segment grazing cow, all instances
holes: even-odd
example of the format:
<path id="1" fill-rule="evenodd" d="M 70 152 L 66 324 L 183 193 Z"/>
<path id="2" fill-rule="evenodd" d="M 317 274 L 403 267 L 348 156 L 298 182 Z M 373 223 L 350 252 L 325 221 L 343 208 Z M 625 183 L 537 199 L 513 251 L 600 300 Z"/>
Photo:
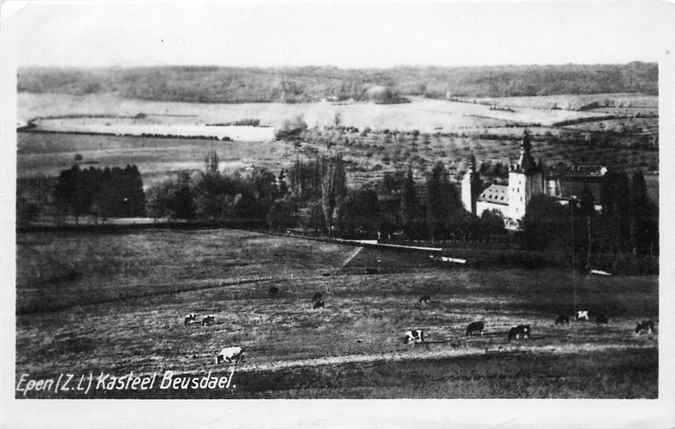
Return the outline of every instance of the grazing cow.
<path id="1" fill-rule="evenodd" d="M 469 324 L 466 329 L 466 336 L 471 336 L 475 334 L 473 333 L 478 333 L 481 335 L 485 334 L 484 333 L 484 322 L 482 321 L 477 321 Z"/>
<path id="2" fill-rule="evenodd" d="M 605 314 L 599 313 L 595 318 L 595 320 L 596 324 L 600 325 L 601 324 L 608 324 L 608 318 Z"/>
<path id="3" fill-rule="evenodd" d="M 209 315 L 207 315 L 203 316 L 201 323 L 202 326 L 209 325 L 215 322 L 215 315 L 211 314 Z"/>
<path id="4" fill-rule="evenodd" d="M 367 268 L 366 271 L 367 274 L 377 274 L 377 269 L 373 268 Z"/>
<path id="5" fill-rule="evenodd" d="M 521 338 L 525 339 L 529 339 L 531 330 L 529 325 L 520 325 L 513 327 L 509 330 L 508 337 L 508 342 L 515 338 L 516 340 Z"/>
<path id="6" fill-rule="evenodd" d="M 635 330 L 635 334 L 647 333 L 650 335 L 654 333 L 655 331 L 655 325 L 653 321 L 651 320 L 646 320 L 638 323 L 637 324 Z"/>
<path id="7" fill-rule="evenodd" d="M 273 297 L 278 295 L 279 293 L 279 288 L 275 286 L 271 286 L 269 290 L 269 295 Z"/>
<path id="8" fill-rule="evenodd" d="M 325 308 L 325 304 L 324 301 L 318 301 L 313 304 L 313 309 Z"/>
<path id="9" fill-rule="evenodd" d="M 242 361 L 244 354 L 241 347 L 226 347 L 221 350 L 216 356 L 216 364 L 226 361 L 230 363 L 235 362 L 233 363 L 238 363 Z"/>
<path id="10" fill-rule="evenodd" d="M 587 310 L 580 310 L 576 312 L 576 320 L 579 321 L 589 321 L 589 311 Z"/>
<path id="11" fill-rule="evenodd" d="M 404 343 L 407 344 L 416 344 L 423 343 L 424 341 L 424 334 L 423 330 L 417 329 L 412 330 L 406 331 L 404 338 Z"/>
<path id="12" fill-rule="evenodd" d="M 191 323 L 195 321 L 197 316 L 195 313 L 190 313 L 184 317 L 184 326 L 186 326 Z"/>
<path id="13" fill-rule="evenodd" d="M 568 316 L 563 314 L 559 314 L 556 319 L 555 321 L 555 325 L 560 325 L 569 324 L 569 318 Z"/>
<path id="14" fill-rule="evenodd" d="M 431 299 L 429 295 L 424 295 L 418 300 L 419 304 L 429 304 L 431 301 Z"/>
<path id="15" fill-rule="evenodd" d="M 317 302 L 322 300 L 322 294 L 319 292 L 317 292 L 313 295 L 312 300 L 312 301 Z"/>

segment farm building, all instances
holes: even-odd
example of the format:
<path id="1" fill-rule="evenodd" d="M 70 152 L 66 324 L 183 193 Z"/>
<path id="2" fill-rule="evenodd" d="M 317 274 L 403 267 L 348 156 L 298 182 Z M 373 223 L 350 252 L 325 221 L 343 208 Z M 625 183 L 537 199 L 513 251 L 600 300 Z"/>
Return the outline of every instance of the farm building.
<path id="1" fill-rule="evenodd" d="M 464 176 L 461 183 L 461 192 L 462 202 L 466 210 L 480 217 L 485 210 L 496 210 L 503 216 L 506 229 L 516 230 L 520 228 L 520 223 L 526 213 L 527 204 L 534 195 L 543 194 L 556 198 L 563 205 L 579 198 L 584 188 L 588 188 L 594 196 L 599 196 L 601 183 L 607 169 L 603 166 L 578 166 L 571 169 L 554 169 L 546 172 L 542 161 L 536 162 L 531 153 L 531 144 L 529 135 L 526 131 L 521 144 L 519 161 L 509 167 L 508 184 L 492 184 L 484 189 L 480 189 L 480 177 L 476 171 L 475 158 L 472 157 L 470 168 Z M 601 206 L 595 205 L 596 210 L 600 210 Z"/>

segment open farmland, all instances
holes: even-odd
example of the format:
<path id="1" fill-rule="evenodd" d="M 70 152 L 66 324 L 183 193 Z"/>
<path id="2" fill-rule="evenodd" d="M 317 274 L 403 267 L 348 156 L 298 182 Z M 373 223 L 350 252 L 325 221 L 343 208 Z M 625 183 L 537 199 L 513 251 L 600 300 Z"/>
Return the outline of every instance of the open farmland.
<path id="1" fill-rule="evenodd" d="M 571 110 L 610 111 L 614 109 L 627 111 L 643 111 L 658 112 L 658 96 L 635 93 L 611 93 L 609 94 L 570 94 L 535 96 L 484 97 L 475 98 L 465 97 L 458 98 L 467 102 L 503 107 L 522 108 L 530 108 L 546 110 L 556 109 Z"/>
<path id="2" fill-rule="evenodd" d="M 557 122 L 590 117 L 603 117 L 601 113 L 554 110 L 545 110 L 523 107 L 511 112 L 490 109 L 487 105 L 413 97 L 410 103 L 396 104 L 376 104 L 363 102 L 341 103 L 318 102 L 310 103 L 258 103 L 222 104 L 166 102 L 156 102 L 121 98 L 113 95 L 92 95 L 78 96 L 58 94 L 41 94 L 19 93 L 18 121 L 26 122 L 37 117 L 43 118 L 69 116 L 73 117 L 43 121 L 48 128 L 70 131 L 98 129 L 102 132 L 115 132 L 115 122 L 106 123 L 99 118 L 91 118 L 90 122 L 74 116 L 108 115 L 113 116 L 134 116 L 140 113 L 155 117 L 160 117 L 163 124 L 182 125 L 226 122 L 252 118 L 260 120 L 262 125 L 277 127 L 285 120 L 301 115 L 310 127 L 334 124 L 336 114 L 340 115 L 342 124 L 361 128 L 411 130 L 415 129 L 425 132 L 440 130 L 451 131 L 511 125 L 550 125 Z"/>
<path id="3" fill-rule="evenodd" d="M 453 177 L 458 180 L 466 169 L 466 158 L 473 153 L 478 161 L 508 164 L 518 157 L 518 143 L 526 127 L 535 138 L 534 155 L 550 165 L 562 162 L 573 164 L 598 164 L 630 170 L 658 171 L 658 117 L 635 117 L 623 111 L 634 108 L 657 109 L 656 96 L 636 94 L 607 94 L 477 99 L 473 102 L 454 102 L 413 97 L 411 103 L 384 105 L 365 103 L 260 103 L 226 104 L 162 102 L 128 99 L 108 94 L 76 95 L 19 93 L 19 120 L 26 121 L 38 117 L 38 130 L 121 132 L 131 125 L 135 134 L 154 130 L 176 135 L 187 133 L 210 135 L 213 127 L 205 125 L 258 119 L 263 126 L 276 127 L 288 119 L 301 114 L 310 128 L 301 135 L 300 142 L 270 141 L 269 136 L 258 141 L 223 142 L 196 138 L 160 138 L 42 133 L 19 133 L 18 157 L 19 177 L 33 177 L 39 175 L 57 175 L 60 170 L 69 167 L 77 152 L 83 156 L 85 165 L 118 166 L 130 163 L 138 165 L 147 186 L 177 171 L 200 169 L 208 152 L 216 150 L 221 161 L 220 169 L 231 171 L 255 165 L 278 171 L 300 156 L 311 158 L 327 152 L 341 152 L 344 156 L 351 185 L 378 182 L 386 172 L 401 171 L 412 165 L 416 177 L 422 178 L 436 161 L 444 162 Z M 596 102 L 603 106 L 586 111 L 550 110 L 551 105 L 562 106 L 564 101 L 573 109 Z M 591 120 L 560 127 L 551 125 L 562 121 Z M 492 104 L 511 108 L 515 111 L 489 109 Z M 335 129 L 336 113 L 343 128 Z M 269 133 L 272 128 L 248 127 Z M 602 138 L 591 137 L 590 133 L 600 133 Z M 624 114 L 631 117 L 610 120 Z"/>
<path id="4" fill-rule="evenodd" d="M 510 135 L 498 138 L 479 137 L 467 135 L 392 133 L 373 132 L 366 134 L 348 131 L 311 129 L 303 133 L 301 143 L 280 141 L 244 142 L 237 141 L 229 142 L 199 139 L 161 138 L 19 132 L 18 137 L 18 178 L 26 178 L 42 175 L 57 176 L 59 171 L 70 167 L 76 154 L 82 154 L 84 165 L 109 166 L 138 165 L 146 186 L 178 171 L 201 169 L 208 152 L 216 150 L 220 159 L 220 169 L 229 172 L 255 165 L 277 171 L 293 162 L 298 156 L 312 158 L 330 151 L 343 153 L 351 186 L 379 181 L 385 172 L 404 171 L 410 164 L 420 180 L 436 161 L 444 162 L 452 176 L 458 181 L 465 169 L 469 155 L 474 154 L 478 162 L 500 162 L 507 165 L 517 158 L 523 128 L 509 128 Z M 556 130 L 541 130 L 533 149 L 536 155 L 550 165 L 562 162 L 573 164 L 601 164 L 610 167 L 656 171 L 658 167 L 658 151 L 629 146 L 613 147 L 611 138 L 604 147 L 582 141 L 547 137 L 545 133 Z"/>
<path id="5" fill-rule="evenodd" d="M 234 376 L 234 391 L 176 392 L 173 397 L 485 397 L 657 397 L 657 339 L 632 334 L 636 319 L 658 318 L 658 289 L 656 277 L 586 277 L 555 269 L 501 269 L 481 270 L 433 266 L 427 258 L 387 250 L 365 249 L 307 240 L 231 230 L 180 231 L 153 230 L 121 235 L 78 233 L 18 234 L 16 372 L 47 376 L 62 372 L 148 373 L 167 370 L 196 374 L 229 369 L 213 363 L 214 352 L 227 345 L 242 345 L 248 356 Z M 557 327 L 551 323 L 558 311 L 572 312 L 576 295 L 577 306 L 608 313 L 610 320 L 608 327 L 572 322 L 571 326 Z M 510 325 L 529 322 L 534 332 L 531 341 L 507 343 L 505 333 Z M 404 346 L 401 333 L 410 328 L 424 329 L 429 343 L 424 347 Z M 183 316 L 190 312 L 217 316 L 212 326 L 183 325 Z M 463 331 L 468 321 L 485 319 L 487 335 L 466 338 Z M 315 292 L 323 293 L 327 308 L 312 311 L 310 299 Z M 432 297 L 432 303 L 421 307 L 416 300 L 425 293 Z M 377 274 L 364 275 L 359 267 L 377 265 Z M 267 293 L 272 284 L 281 290 L 276 298 Z M 44 255 L 59 255 L 58 264 Z M 152 391 L 149 397 L 168 394 Z"/>
<path id="6" fill-rule="evenodd" d="M 226 171 L 233 171 L 253 165 L 266 167 L 276 170 L 279 166 L 294 159 L 295 150 L 292 145 L 282 142 L 264 142 L 218 141 L 203 139 L 188 139 L 97 135 L 42 133 L 29 133 L 19 132 L 18 138 L 17 174 L 19 178 L 42 175 L 57 176 L 61 170 L 69 168 L 73 163 L 74 156 L 79 153 L 83 158 L 84 166 L 110 167 L 136 164 L 141 172 L 146 186 L 164 178 L 169 174 L 184 170 L 197 170 L 203 168 L 204 160 L 211 151 L 217 151 L 220 159 L 220 169 Z"/>

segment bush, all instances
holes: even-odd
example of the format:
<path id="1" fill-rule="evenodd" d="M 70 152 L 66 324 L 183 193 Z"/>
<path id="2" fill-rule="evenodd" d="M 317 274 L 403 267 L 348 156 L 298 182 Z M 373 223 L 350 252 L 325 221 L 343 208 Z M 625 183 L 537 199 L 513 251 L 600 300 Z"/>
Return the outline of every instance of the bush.
<path id="1" fill-rule="evenodd" d="M 284 120 L 282 124 L 276 132 L 276 136 L 277 140 L 286 138 L 287 139 L 298 138 L 300 135 L 302 133 L 308 129 L 307 123 L 303 119 L 302 115 L 299 115 L 289 120 Z"/>

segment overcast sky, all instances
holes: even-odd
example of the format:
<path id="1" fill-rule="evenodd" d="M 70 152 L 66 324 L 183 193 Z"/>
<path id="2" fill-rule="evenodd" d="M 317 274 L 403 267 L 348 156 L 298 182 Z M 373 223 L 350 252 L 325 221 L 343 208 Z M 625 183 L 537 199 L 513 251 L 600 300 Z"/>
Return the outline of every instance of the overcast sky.
<path id="1" fill-rule="evenodd" d="M 622 63 L 635 60 L 658 61 L 669 44 L 659 27 L 672 26 L 672 14 L 662 13 L 666 5 L 652 2 L 539 3 L 399 4 L 372 3 L 366 6 L 353 3 L 338 5 L 326 3 L 300 5 L 272 3 L 249 6 L 209 3 L 191 4 L 185 1 L 173 3 L 122 4 L 118 3 L 76 4 L 31 3 L 16 12 L 6 22 L 15 35 L 18 65 L 79 66 L 123 66 L 181 64 L 205 64 L 239 66 L 332 65 L 343 67 L 384 67 L 398 65 L 556 64 L 565 63 Z"/>

